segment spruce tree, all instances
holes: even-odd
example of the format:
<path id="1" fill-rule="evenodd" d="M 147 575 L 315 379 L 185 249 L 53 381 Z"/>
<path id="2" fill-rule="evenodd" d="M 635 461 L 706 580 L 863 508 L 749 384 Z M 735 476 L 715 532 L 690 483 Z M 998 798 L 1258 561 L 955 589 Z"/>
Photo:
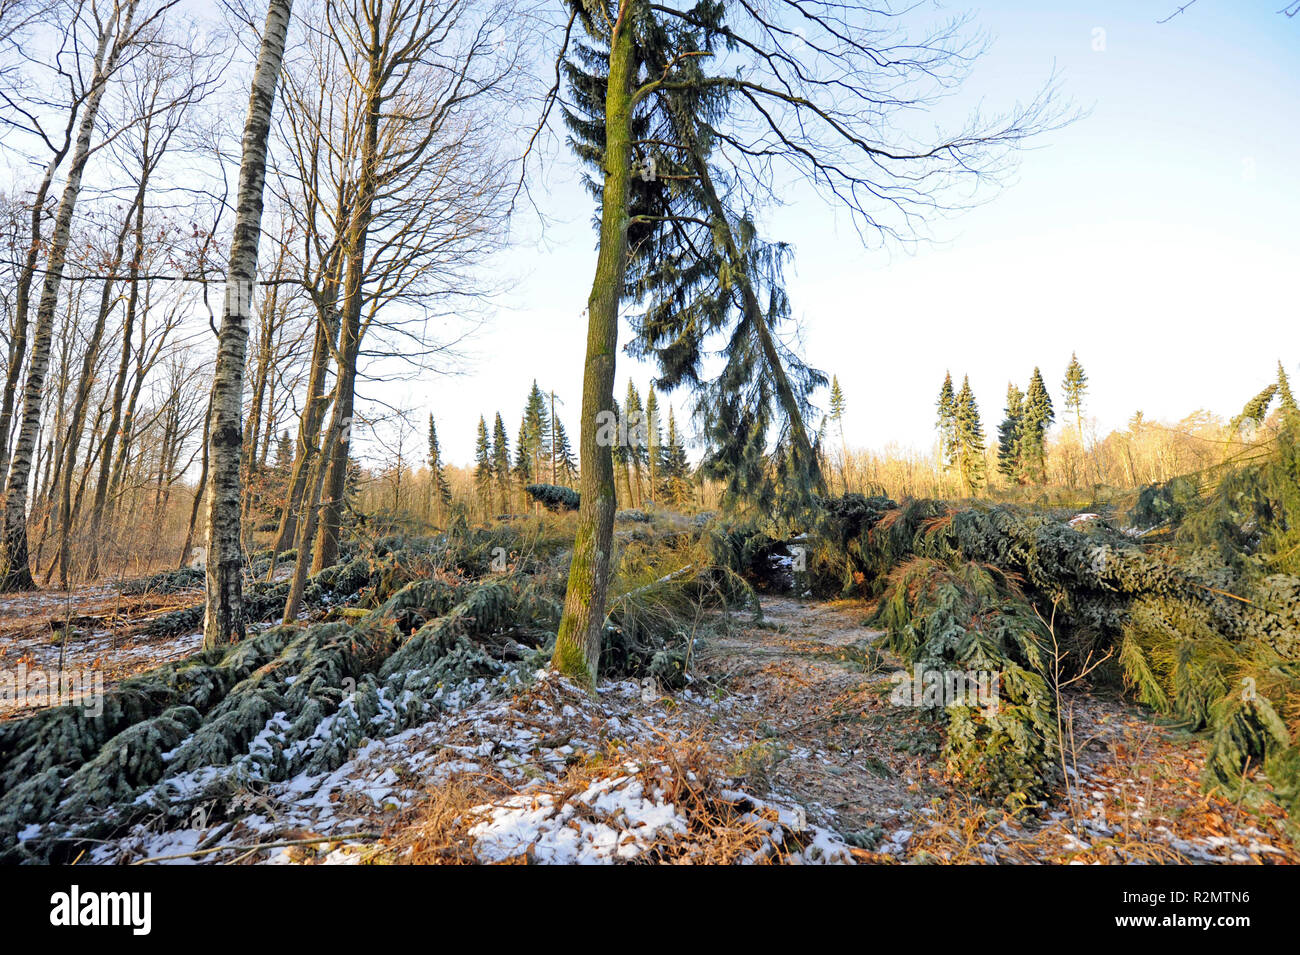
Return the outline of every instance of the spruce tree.
<path id="1" fill-rule="evenodd" d="M 668 414 L 667 437 L 661 453 L 660 471 L 662 475 L 664 496 L 675 507 L 681 508 L 689 501 L 688 470 L 688 463 L 685 449 L 675 421 L 674 410 L 670 404 Z"/>
<path id="2" fill-rule="evenodd" d="M 967 376 L 955 399 L 955 439 L 958 470 L 967 493 L 974 494 L 985 486 L 987 479 L 985 457 L 985 438 L 976 401 Z"/>
<path id="3" fill-rule="evenodd" d="M 841 464 L 840 462 L 841 480 L 846 494 L 848 490 L 847 467 L 848 463 L 846 442 L 844 433 L 843 420 L 846 409 L 846 402 L 837 377 L 832 375 L 829 414 L 830 420 L 836 424 L 840 443 Z"/>
<path id="4" fill-rule="evenodd" d="M 956 459 L 956 430 L 957 404 L 951 374 L 947 372 L 939 394 L 937 405 L 937 424 L 940 458 L 943 468 L 948 469 L 952 467 Z"/>
<path id="5" fill-rule="evenodd" d="M 805 422 L 813 412 L 809 395 L 827 380 L 787 347 L 777 331 L 791 317 L 782 274 L 789 247 L 761 239 L 749 211 L 730 208 L 722 198 L 729 183 L 709 162 L 716 138 L 709 123 L 721 118 L 730 80 L 704 83 L 702 53 L 727 43 L 721 4 L 699 4 L 678 22 L 636 19 L 636 40 L 628 54 L 636 64 L 670 63 L 682 80 L 658 91 L 655 108 L 633 114 L 628 125 L 636 162 L 650 174 L 632 177 L 628 184 L 627 258 L 623 298 L 643 303 L 629 352 L 659 363 L 658 384 L 667 392 L 684 385 L 693 389 L 707 449 L 702 469 L 724 482 L 723 505 L 748 505 L 769 512 L 805 509 L 825 487 Z M 605 113 L 610 59 L 602 50 L 581 44 L 565 66 L 572 102 L 564 113 L 575 151 L 600 178 L 588 177 L 588 185 L 603 201 L 607 150 Z M 704 377 L 715 339 L 726 361 L 715 378 Z M 585 19 L 600 33 L 598 18 L 580 14 Z"/>
<path id="6" fill-rule="evenodd" d="M 1025 394 L 1022 436 L 1026 466 L 1035 482 L 1041 484 L 1046 483 L 1046 440 L 1048 431 L 1055 418 L 1054 408 L 1039 368 L 1035 366 L 1029 386 Z"/>
<path id="7" fill-rule="evenodd" d="M 631 506 L 632 495 L 631 494 L 629 469 L 630 465 L 630 451 L 626 440 L 624 440 L 623 428 L 619 428 L 619 436 L 612 446 L 612 461 L 613 467 L 616 499 L 620 500 L 627 506 Z M 616 421 L 625 424 L 624 412 L 616 399 L 612 403 L 612 413 Z M 622 489 L 620 493 L 619 487 L 620 483 Z"/>
<path id="8" fill-rule="evenodd" d="M 553 390 L 548 393 L 550 422 L 549 423 L 550 475 L 550 483 L 557 485 L 561 484 L 560 449 L 560 421 L 555 409 L 556 401 L 555 394 Z"/>
<path id="9" fill-rule="evenodd" d="M 631 467 L 631 487 L 634 493 L 634 506 L 640 507 L 644 499 L 642 472 L 646 456 L 646 419 L 640 396 L 632 380 L 628 380 L 625 408 L 628 451 L 627 457 Z"/>
<path id="10" fill-rule="evenodd" d="M 500 498 L 501 513 L 510 513 L 512 509 L 510 489 L 510 452 L 507 434 L 501 414 L 497 412 L 494 419 L 492 457 L 493 471 Z"/>
<path id="11" fill-rule="evenodd" d="M 529 445 L 529 428 L 526 414 L 521 420 L 517 438 L 513 473 L 518 486 L 522 489 L 535 480 L 535 473 L 533 469 L 533 458 Z"/>
<path id="12" fill-rule="evenodd" d="M 1082 411 L 1088 386 L 1088 378 L 1082 366 L 1078 361 L 1077 354 L 1073 353 L 1062 383 L 1063 399 L 1065 410 L 1072 412 L 1076 420 L 1076 426 L 1081 448 L 1084 441 L 1082 423 Z"/>
<path id="13" fill-rule="evenodd" d="M 430 413 L 429 422 L 428 449 L 428 465 L 430 473 L 430 494 L 432 503 L 431 514 L 436 515 L 439 523 L 445 523 L 451 504 L 451 491 L 445 473 L 433 415 Z"/>
<path id="14" fill-rule="evenodd" d="M 655 502 L 659 478 L 659 463 L 663 436 L 659 418 L 658 401 L 653 381 L 648 388 L 645 406 L 645 430 L 647 442 L 644 452 L 648 476 L 647 486 L 651 502 Z"/>
<path id="15" fill-rule="evenodd" d="M 796 6 L 794 15 L 810 49 L 791 55 L 793 33 L 779 10 L 701 0 L 684 8 L 646 2 L 573 3 L 561 67 L 568 90 L 559 100 L 575 151 L 591 170 L 587 182 L 599 201 L 597 259 L 588 305 L 581 443 L 583 487 L 565 602 L 553 658 L 557 671 L 590 684 L 595 678 L 605 626 L 613 538 L 615 473 L 609 445 L 598 440 L 599 419 L 613 407 L 621 308 L 630 302 L 645 307 L 636 322 L 632 354 L 658 360 L 662 390 L 691 387 L 707 453 L 700 470 L 724 480 L 723 504 L 739 503 L 771 517 L 804 518 L 826 488 L 806 425 L 815 412 L 809 396 L 828 381 L 789 348 L 783 335 L 791 313 L 782 272 L 790 248 L 759 236 L 754 216 L 776 175 L 790 169 L 825 187 L 857 214 L 860 226 L 873 233 L 895 234 L 892 225 L 875 217 L 884 209 L 933 210 L 942 186 L 989 168 L 989 151 L 1001 153 L 1044 125 L 1045 102 L 994 123 L 975 121 L 961 133 L 918 145 L 889 136 L 889 115 L 922 106 L 912 81 L 961 79 L 967 52 L 943 39 L 910 44 L 904 57 L 876 48 L 886 10 Z M 724 360 L 716 376 L 705 380 L 706 358 Z"/>
<path id="16" fill-rule="evenodd" d="M 477 432 L 475 456 L 475 486 L 477 498 L 485 514 L 489 514 L 491 510 L 494 471 L 492 454 L 493 452 L 488 427 L 485 419 L 481 414 Z"/>
<path id="17" fill-rule="evenodd" d="M 524 414 L 524 425 L 519 439 L 524 443 L 524 450 L 530 461 L 529 477 L 535 480 L 541 480 L 549 464 L 551 453 L 550 440 L 550 417 L 547 398 L 534 379 L 526 404 Z"/>
<path id="18" fill-rule="evenodd" d="M 577 466 L 572 447 L 562 422 L 557 416 L 553 416 L 553 425 L 555 436 L 555 457 L 557 462 L 558 474 L 557 482 L 562 481 L 568 484 L 574 483 L 577 478 Z"/>
<path id="19" fill-rule="evenodd" d="M 1278 376 L 1277 380 L 1279 407 L 1283 416 L 1284 423 L 1290 424 L 1300 420 L 1300 410 L 1297 406 L 1297 402 L 1292 390 L 1282 362 L 1279 359 L 1277 368 Z"/>
<path id="20" fill-rule="evenodd" d="M 998 471 L 1014 483 L 1023 484 L 1027 481 L 1023 459 L 1022 434 L 1024 393 L 1012 383 L 1008 383 L 1008 388 L 1004 419 L 998 428 Z"/>
<path id="21" fill-rule="evenodd" d="M 1267 416 L 1269 408 L 1279 389 L 1279 385 L 1273 382 L 1250 400 L 1244 407 L 1241 413 L 1232 419 L 1230 427 L 1234 432 L 1243 430 L 1250 433 L 1263 424 Z"/>

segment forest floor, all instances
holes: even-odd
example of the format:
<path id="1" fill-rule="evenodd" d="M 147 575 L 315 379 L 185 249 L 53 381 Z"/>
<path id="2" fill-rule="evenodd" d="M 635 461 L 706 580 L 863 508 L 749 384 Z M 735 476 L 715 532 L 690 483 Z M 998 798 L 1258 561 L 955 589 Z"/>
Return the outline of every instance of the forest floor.
<path id="1" fill-rule="evenodd" d="M 0 672 L 18 672 L 21 666 L 25 675 L 40 671 L 57 681 L 62 673 L 73 677 L 64 684 L 70 690 L 57 700 L 42 699 L 42 694 L 0 695 L 0 719 L 25 716 L 52 702 L 72 703 L 121 679 L 193 653 L 201 647 L 201 634 L 160 637 L 139 633 L 141 625 L 153 617 L 203 600 L 202 590 L 163 594 L 123 595 L 116 586 L 104 585 L 68 591 L 39 591 L 0 598 Z M 85 679 L 94 673 L 96 680 Z"/>
<path id="2" fill-rule="evenodd" d="M 943 775 L 941 731 L 918 710 L 890 702 L 900 663 L 875 646 L 881 634 L 864 627 L 869 608 L 861 602 L 818 603 L 765 595 L 761 621 L 741 616 L 697 646 L 687 689 L 665 694 L 651 683 L 605 682 L 594 696 L 544 670 L 511 694 L 489 685 L 470 686 L 434 721 L 367 743 L 332 773 L 250 785 L 211 824 L 200 806 L 184 830 L 144 824 L 86 854 L 88 862 L 256 863 L 663 861 L 667 862 L 1157 862 L 1264 863 L 1300 861 L 1277 807 L 1237 805 L 1201 790 L 1204 740 L 1158 726 L 1116 696 L 1075 691 L 1063 703 L 1070 720 L 1069 792 L 1057 791 L 1042 811 L 1018 816 L 972 797 Z M 101 667 L 107 682 L 197 650 L 199 636 L 149 640 L 132 633 L 139 619 L 193 601 L 193 594 L 127 598 L 106 587 L 65 595 L 41 593 L 0 602 L 0 667 Z"/>

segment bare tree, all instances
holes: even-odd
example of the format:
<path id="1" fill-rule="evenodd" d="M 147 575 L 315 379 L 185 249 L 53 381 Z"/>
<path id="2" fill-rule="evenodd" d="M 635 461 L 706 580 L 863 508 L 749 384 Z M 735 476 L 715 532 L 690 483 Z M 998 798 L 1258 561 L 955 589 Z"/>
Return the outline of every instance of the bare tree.
<path id="1" fill-rule="evenodd" d="M 4 568 L 0 580 L 0 592 L 34 588 L 29 564 L 27 529 L 28 486 L 35 442 L 40 421 L 45 378 L 49 364 L 51 336 L 74 215 L 99 110 L 109 80 L 138 45 L 141 36 L 151 31 L 170 4 L 165 4 L 137 20 L 136 14 L 141 0 L 117 0 L 110 14 L 102 14 L 93 2 L 89 12 L 99 26 L 88 95 L 82 106 L 68 172 L 50 240 L 34 336 L 23 392 L 23 412 L 6 482 L 3 553 Z"/>
<path id="2" fill-rule="evenodd" d="M 479 115 L 507 100 L 518 47 L 500 40 L 510 26 L 508 5 L 463 0 L 436 5 L 428 0 L 321 0 L 318 29 L 305 24 L 304 54 L 287 71 L 284 134 L 290 165 L 283 173 L 285 208 L 295 211 L 303 281 L 316 310 L 315 338 L 287 502 L 275 543 L 277 551 L 295 540 L 298 554 L 286 617 L 291 618 L 308 571 L 336 560 L 358 379 L 364 372 L 362 359 L 412 362 L 413 368 L 427 367 L 428 357 L 455 344 L 431 335 L 430 319 L 473 302 L 486 286 L 474 270 L 501 237 L 506 164 L 499 148 L 500 132 Z M 334 370 L 333 392 L 325 394 L 330 365 Z M 327 409 L 331 420 L 321 435 Z"/>
<path id="3" fill-rule="evenodd" d="M 502 94 L 512 71 L 513 57 L 497 48 L 508 7 L 455 0 L 439 5 L 426 0 L 376 0 L 349 6 L 330 0 L 324 6 L 330 41 L 351 80 L 346 89 L 348 131 L 343 141 L 355 143 L 356 173 L 342 182 L 351 195 L 342 247 L 347 263 L 342 275 L 336 385 L 328 434 L 320 522 L 312 555 L 312 568 L 318 570 L 336 560 L 358 368 L 364 339 L 383 313 L 389 329 L 394 327 L 386 307 L 436 289 L 445 296 L 456 278 L 462 293 L 470 288 L 463 265 L 481 255 L 502 222 L 495 201 L 503 187 L 503 169 L 483 126 L 474 126 L 468 110 Z"/>

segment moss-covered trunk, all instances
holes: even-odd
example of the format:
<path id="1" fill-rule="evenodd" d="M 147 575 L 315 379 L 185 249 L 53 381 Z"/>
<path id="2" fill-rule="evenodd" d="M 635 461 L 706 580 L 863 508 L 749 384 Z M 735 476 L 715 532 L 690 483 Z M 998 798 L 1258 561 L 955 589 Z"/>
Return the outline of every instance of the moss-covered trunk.
<path id="1" fill-rule="evenodd" d="M 597 266 L 588 305 L 588 329 L 580 429 L 581 503 L 563 614 L 552 663 L 560 673 L 594 686 L 599 660 L 610 568 L 616 496 L 610 444 L 602 439 L 609 429 L 601 429 L 602 412 L 609 413 L 614 406 L 613 394 L 618 330 L 618 311 L 626 273 L 629 188 L 632 172 L 631 122 L 633 107 L 633 47 L 630 29 L 621 16 L 610 39 L 610 66 L 606 100 L 606 134 L 600 239 Z"/>

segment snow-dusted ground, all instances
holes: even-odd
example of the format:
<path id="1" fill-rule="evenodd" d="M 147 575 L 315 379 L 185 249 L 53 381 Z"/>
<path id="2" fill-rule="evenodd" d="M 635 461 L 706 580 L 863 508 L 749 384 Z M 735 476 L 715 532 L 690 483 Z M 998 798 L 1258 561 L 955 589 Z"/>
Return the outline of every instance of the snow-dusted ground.
<path id="1" fill-rule="evenodd" d="M 338 769 L 269 782 L 268 766 L 293 765 L 294 747 L 326 745 L 335 722 L 361 720 L 350 700 L 323 721 L 313 739 L 288 742 L 283 714 L 276 714 L 235 762 L 171 777 L 144 798 L 183 805 L 189 824 L 164 826 L 162 815 L 88 851 L 82 863 L 350 863 L 418 858 L 413 832 L 434 795 L 451 787 L 482 784 L 456 811 L 465 854 L 481 862 L 602 863 L 703 858 L 700 805 L 708 803 L 704 827 L 719 819 L 745 834 L 735 861 L 838 862 L 959 858 L 988 861 L 1160 861 L 1243 862 L 1294 859 L 1277 820 L 1209 799 L 1199 788 L 1200 753 L 1195 744 L 1175 743 L 1117 703 L 1080 697 L 1074 713 L 1080 755 L 1072 783 L 1086 809 L 1072 819 L 1058 806 L 1039 819 L 1016 821 L 973 803 L 966 808 L 981 821 L 975 839 L 959 845 L 948 837 L 959 829 L 947 812 L 966 798 L 942 780 L 915 714 L 895 708 L 879 690 L 889 673 L 865 671 L 851 651 L 872 638 L 857 609 L 765 599 L 766 624 L 741 628 L 699 650 L 695 682 L 668 696 L 649 683 L 608 682 L 593 696 L 544 669 L 441 687 L 422 706 L 419 725 L 395 732 L 397 710 L 410 704 L 381 694 L 379 710 L 363 726 L 369 736 Z M 702 745 L 713 757 L 707 779 L 679 763 L 678 753 Z M 220 802 L 203 800 L 212 790 L 226 793 Z"/>
<path id="2" fill-rule="evenodd" d="M 90 620 L 117 620 L 143 607 L 181 605 L 202 597 L 178 595 L 160 598 L 121 596 L 114 585 L 81 588 L 72 592 L 32 592 L 0 598 L 0 720 L 24 715 L 50 705 L 77 703 L 90 708 L 93 696 L 121 678 L 193 654 L 202 646 L 201 632 L 165 637 L 126 633 L 129 627 L 86 623 Z M 54 687 L 64 688 L 55 694 L 49 691 Z"/>
<path id="3" fill-rule="evenodd" d="M 200 805 L 187 828 L 161 832 L 146 824 L 91 851 L 84 862 L 127 863 L 148 860 L 175 863 L 249 861 L 276 864 L 292 861 L 351 862 L 384 848 L 374 834 L 393 831 L 405 811 L 417 806 L 430 790 L 456 779 L 493 779 L 506 794 L 467 809 L 465 823 L 478 861 L 492 862 L 523 857 L 539 863 L 607 863 L 632 861 L 673 843 L 691 840 L 689 810 L 671 801 L 672 780 L 668 765 L 653 760 L 612 762 L 590 773 L 586 786 L 575 791 L 569 780 L 570 766 L 620 747 L 644 747 L 682 739 L 688 723 L 683 708 L 698 717 L 736 704 L 712 702 L 690 691 L 672 700 L 631 681 L 606 684 L 595 697 L 544 670 L 520 692 L 494 695 L 487 686 L 469 687 L 437 718 L 389 737 L 368 742 L 333 773 L 297 776 L 271 785 L 252 784 L 232 802 L 235 822 L 207 822 Z M 753 856 L 777 855 L 789 862 L 851 862 L 853 850 L 829 830 L 810 824 L 801 808 L 753 798 L 740 790 L 718 789 L 718 798 L 729 803 L 739 824 L 760 832 Z M 312 854 L 286 846 L 250 852 L 250 846 L 320 837 Z M 249 749 L 269 746 L 280 728 L 273 721 Z M 191 796 L 194 790 L 182 783 L 174 789 L 178 798 Z M 219 846 L 234 847 L 197 856 L 185 855 Z"/>

